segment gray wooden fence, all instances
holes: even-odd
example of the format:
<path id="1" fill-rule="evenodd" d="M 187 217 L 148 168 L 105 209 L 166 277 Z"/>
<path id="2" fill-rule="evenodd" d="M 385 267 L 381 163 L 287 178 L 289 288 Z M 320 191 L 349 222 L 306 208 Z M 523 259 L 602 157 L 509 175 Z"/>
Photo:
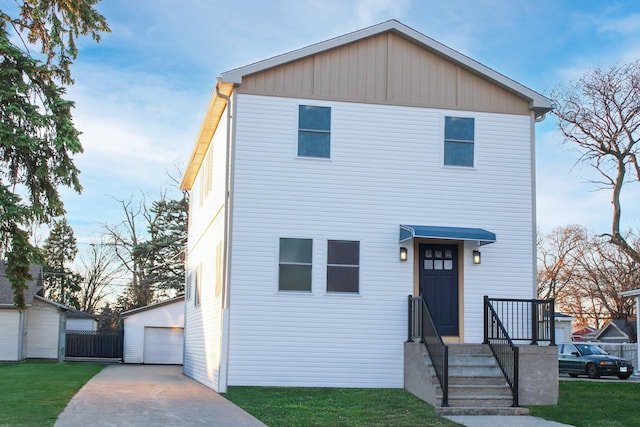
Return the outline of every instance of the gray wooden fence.
<path id="1" fill-rule="evenodd" d="M 634 373 L 638 370 L 637 347 L 637 343 L 609 343 L 597 342 L 593 344 L 596 344 L 608 353 L 614 356 L 620 357 L 632 361 L 634 368 Z"/>

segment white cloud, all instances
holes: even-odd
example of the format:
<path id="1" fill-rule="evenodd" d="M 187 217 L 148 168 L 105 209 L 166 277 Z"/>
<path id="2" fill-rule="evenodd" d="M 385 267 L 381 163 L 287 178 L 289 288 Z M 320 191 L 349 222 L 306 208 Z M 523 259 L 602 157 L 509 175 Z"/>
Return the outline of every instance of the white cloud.
<path id="1" fill-rule="evenodd" d="M 608 20 L 598 26 L 597 31 L 599 34 L 608 33 L 628 35 L 640 32 L 640 14 L 635 13 L 612 20 Z"/>
<path id="2" fill-rule="evenodd" d="M 530 3 L 507 0 L 453 0 L 446 2 L 411 0 L 312 0 L 235 1 L 112 0 L 98 4 L 113 30 L 98 47 L 88 40 L 81 41 L 79 59 L 72 69 L 77 82 L 69 94 L 78 104 L 74 114 L 85 150 L 77 159 L 85 192 L 80 196 L 65 193 L 65 200 L 71 216 L 84 235 L 90 234 L 92 225 L 120 217 L 120 212 L 112 197 L 125 198 L 139 190 L 156 191 L 166 185 L 165 171 L 188 157 L 202 120 L 216 76 L 223 72 L 391 19 L 396 19 L 424 34 L 517 79 L 511 70 L 517 70 L 529 80 L 521 81 L 539 91 L 544 79 L 574 80 L 593 67 L 614 63 L 623 55 L 627 58 L 640 57 L 640 44 L 633 34 L 638 31 L 638 7 L 635 2 L 622 2 L 613 10 L 546 0 Z M 542 227 L 580 221 L 590 227 L 600 227 L 608 221 L 610 206 L 605 192 L 590 192 L 580 169 L 572 168 L 576 157 L 559 144 L 559 136 L 550 131 L 538 134 L 538 217 Z M 640 218 L 630 206 L 624 211 L 625 218 Z M 625 19 L 605 18 L 617 14 Z M 603 43 L 596 48 L 591 42 Z"/>

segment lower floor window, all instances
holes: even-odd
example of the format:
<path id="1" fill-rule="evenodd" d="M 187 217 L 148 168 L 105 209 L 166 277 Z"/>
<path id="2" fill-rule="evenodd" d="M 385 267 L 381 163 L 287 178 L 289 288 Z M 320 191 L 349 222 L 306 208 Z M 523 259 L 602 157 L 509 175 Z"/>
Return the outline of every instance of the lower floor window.
<path id="1" fill-rule="evenodd" d="M 311 291 L 312 271 L 312 239 L 280 238 L 279 245 L 279 280 L 278 289 L 281 291 Z"/>
<path id="2" fill-rule="evenodd" d="M 359 293 L 359 275 L 360 241 L 329 240 L 327 247 L 327 292 L 344 292 Z"/>

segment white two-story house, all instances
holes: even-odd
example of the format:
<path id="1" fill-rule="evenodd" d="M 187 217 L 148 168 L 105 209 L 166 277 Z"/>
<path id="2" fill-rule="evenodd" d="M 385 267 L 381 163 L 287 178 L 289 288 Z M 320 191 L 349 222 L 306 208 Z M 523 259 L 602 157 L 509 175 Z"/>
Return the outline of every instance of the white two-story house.
<path id="1" fill-rule="evenodd" d="M 448 343 L 479 343 L 483 341 L 483 296 L 535 299 L 535 126 L 553 106 L 548 98 L 398 22 L 390 21 L 220 74 L 181 186 L 191 192 L 186 299 L 184 373 L 221 393 L 233 385 L 376 387 L 401 388 L 404 384 L 403 342 L 407 339 L 407 295 L 423 295 L 428 301 L 441 334 Z"/>

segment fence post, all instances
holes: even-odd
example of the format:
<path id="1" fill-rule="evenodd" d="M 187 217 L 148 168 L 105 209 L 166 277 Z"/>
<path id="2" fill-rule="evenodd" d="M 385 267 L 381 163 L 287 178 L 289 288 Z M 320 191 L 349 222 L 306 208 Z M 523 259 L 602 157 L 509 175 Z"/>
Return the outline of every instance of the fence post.
<path id="1" fill-rule="evenodd" d="M 555 302 L 553 298 L 552 299 L 551 297 L 549 306 L 550 320 L 550 346 L 556 346 L 555 327 Z"/>
<path id="2" fill-rule="evenodd" d="M 488 310 L 489 298 L 486 294 L 483 299 L 483 306 L 484 328 L 484 339 L 483 344 L 487 344 L 489 343 L 488 336 Z"/>
<path id="3" fill-rule="evenodd" d="M 532 318 L 531 316 L 532 330 L 532 338 L 531 345 L 538 345 L 538 336 L 539 338 L 538 331 L 539 326 L 538 321 L 539 321 L 538 312 L 538 303 L 535 299 L 531 301 L 531 305 L 532 309 L 531 312 Z"/>
<path id="4" fill-rule="evenodd" d="M 514 349 L 514 378 L 513 383 L 514 381 L 513 388 L 513 406 L 515 407 L 519 406 L 519 401 L 518 403 L 519 398 L 518 394 L 519 390 L 519 347 L 516 346 Z"/>
<path id="5" fill-rule="evenodd" d="M 407 342 L 413 341 L 412 340 L 412 336 L 413 336 L 412 332 L 413 312 L 412 295 L 408 295 L 408 335 Z"/>

